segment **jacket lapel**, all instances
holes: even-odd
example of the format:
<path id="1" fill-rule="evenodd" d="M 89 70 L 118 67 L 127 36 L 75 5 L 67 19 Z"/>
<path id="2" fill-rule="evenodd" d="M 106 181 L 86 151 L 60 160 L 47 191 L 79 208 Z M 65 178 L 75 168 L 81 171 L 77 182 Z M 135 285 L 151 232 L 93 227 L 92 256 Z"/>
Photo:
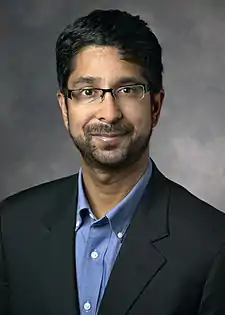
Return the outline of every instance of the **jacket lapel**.
<path id="1" fill-rule="evenodd" d="M 111 273 L 99 311 L 99 315 L 125 315 L 138 298 L 148 284 L 157 274 L 162 269 L 166 262 L 166 258 L 161 254 L 154 243 L 168 236 L 167 210 L 168 206 L 169 190 L 166 178 L 158 171 L 153 162 L 153 171 L 151 179 L 145 191 L 139 206 L 133 219 Z M 48 198 L 45 215 L 42 219 L 44 230 L 40 255 L 44 256 L 40 263 L 39 267 L 44 278 L 45 288 L 45 293 L 48 297 L 49 308 L 55 310 L 54 314 L 62 314 L 75 315 L 79 314 L 79 306 L 76 280 L 75 247 L 75 225 L 77 194 L 77 175 L 68 178 L 56 186 L 54 194 Z"/>
<path id="2" fill-rule="evenodd" d="M 126 314 L 144 290 L 148 284 L 164 266 L 166 262 L 166 258 L 159 251 L 154 243 L 168 236 L 168 229 L 167 214 L 169 190 L 166 178 L 159 172 L 153 163 L 153 173 L 150 181 L 146 189 L 139 206 L 133 219 L 111 273 L 99 311 L 99 315 L 122 315 Z"/>
<path id="3" fill-rule="evenodd" d="M 78 315 L 79 313 L 78 294 L 77 293 L 75 265 L 75 219 L 76 209 L 77 187 L 77 176 L 72 176 L 68 179 L 64 180 L 56 186 L 55 192 L 48 201 L 48 208 L 41 222 L 44 224 L 45 232 L 42 244 L 42 253 L 43 257 L 41 269 L 46 278 L 44 281 L 46 284 L 44 289 L 48 299 L 49 309 L 54 310 L 54 314 L 59 314 Z"/>

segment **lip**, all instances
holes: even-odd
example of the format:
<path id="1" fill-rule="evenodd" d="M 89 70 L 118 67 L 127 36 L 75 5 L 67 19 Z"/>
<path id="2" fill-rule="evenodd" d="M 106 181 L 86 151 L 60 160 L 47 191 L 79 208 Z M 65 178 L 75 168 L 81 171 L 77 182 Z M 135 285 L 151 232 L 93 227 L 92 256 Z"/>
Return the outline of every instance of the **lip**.
<path id="1" fill-rule="evenodd" d="M 112 138 L 124 135 L 125 134 L 92 134 L 92 136 L 102 137 L 107 138 Z"/>
<path id="2" fill-rule="evenodd" d="M 116 145 L 118 143 L 118 139 L 122 136 L 124 136 L 124 134 L 93 134 L 92 136 L 95 138 L 100 139 L 98 140 L 103 141 L 111 144 L 112 145 Z"/>
<path id="3" fill-rule="evenodd" d="M 111 137 L 109 138 L 122 136 L 125 134 L 118 133 L 120 134 L 116 133 L 93 133 L 92 136 L 103 137 Z"/>

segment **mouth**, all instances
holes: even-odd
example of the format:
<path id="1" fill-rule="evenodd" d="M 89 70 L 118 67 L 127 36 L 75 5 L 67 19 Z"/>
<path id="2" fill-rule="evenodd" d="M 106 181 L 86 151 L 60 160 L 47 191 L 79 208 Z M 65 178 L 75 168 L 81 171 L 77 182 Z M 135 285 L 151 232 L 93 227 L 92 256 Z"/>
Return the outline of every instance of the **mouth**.
<path id="1" fill-rule="evenodd" d="M 106 134 L 92 134 L 92 137 L 97 139 L 101 141 L 104 141 L 106 144 L 106 142 L 112 144 L 110 145 L 114 145 L 118 143 L 119 139 L 125 135 L 126 134 L 117 134 L 113 133 L 109 134 L 108 133 Z"/>
<path id="2" fill-rule="evenodd" d="M 116 133 L 112 134 L 114 133 L 108 134 L 109 133 L 105 134 L 101 133 L 103 134 L 92 134 L 92 136 L 103 137 L 107 138 L 111 138 L 121 136 L 125 135 L 123 134 L 114 134 Z"/>

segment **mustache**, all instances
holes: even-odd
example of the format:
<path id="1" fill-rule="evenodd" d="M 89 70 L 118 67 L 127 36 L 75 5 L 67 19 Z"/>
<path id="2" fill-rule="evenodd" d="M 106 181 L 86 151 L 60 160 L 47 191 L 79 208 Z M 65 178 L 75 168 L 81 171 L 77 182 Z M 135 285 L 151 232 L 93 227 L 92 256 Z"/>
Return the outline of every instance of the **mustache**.
<path id="1" fill-rule="evenodd" d="M 130 125 L 118 124 L 92 124 L 94 125 L 89 125 L 84 129 L 84 133 L 85 135 L 98 134 L 119 134 L 119 135 L 128 133 L 132 132 L 134 128 Z"/>

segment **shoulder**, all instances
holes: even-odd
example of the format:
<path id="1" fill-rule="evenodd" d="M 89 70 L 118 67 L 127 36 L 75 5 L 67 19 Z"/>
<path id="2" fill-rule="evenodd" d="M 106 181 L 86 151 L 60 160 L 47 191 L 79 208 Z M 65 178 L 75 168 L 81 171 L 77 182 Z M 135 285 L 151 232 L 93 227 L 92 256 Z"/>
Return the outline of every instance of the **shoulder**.
<path id="1" fill-rule="evenodd" d="M 59 197 L 61 199 L 76 189 L 77 183 L 77 173 L 69 176 L 64 177 L 40 184 L 26 189 L 7 197 L 1 201 L 0 206 L 0 215 L 2 216 L 9 213 L 13 212 L 16 210 L 20 212 L 26 212 L 29 208 L 29 211 L 36 208 L 46 208 L 46 204 L 59 201 Z"/>
<path id="2" fill-rule="evenodd" d="M 171 220 L 175 220 L 180 224 L 181 230 L 190 232 L 189 234 L 196 238 L 201 239 L 209 238 L 216 241 L 225 241 L 225 213 L 204 201 L 200 199 L 185 188 L 169 179 L 165 179 L 169 188 L 169 213 Z"/>
<path id="3" fill-rule="evenodd" d="M 181 207 L 181 205 L 189 209 L 189 213 L 197 215 L 202 215 L 203 210 L 205 216 L 206 214 L 206 218 L 215 218 L 215 220 L 221 219 L 222 221 L 225 220 L 225 213 L 211 205 L 205 201 L 199 198 L 187 189 L 181 185 L 167 178 L 166 180 L 169 186 L 170 191 L 171 203 L 175 205 L 177 206 L 175 207 Z"/>
<path id="4" fill-rule="evenodd" d="M 183 186 L 176 182 L 172 180 L 162 173 L 153 162 L 153 175 L 151 180 L 153 185 L 155 186 L 155 191 L 160 197 L 167 196 L 168 200 L 169 213 L 178 215 L 187 219 L 196 220 L 200 219 L 203 224 L 203 221 L 220 223 L 225 225 L 225 213 L 211 205 L 205 201 L 199 198 Z"/>

